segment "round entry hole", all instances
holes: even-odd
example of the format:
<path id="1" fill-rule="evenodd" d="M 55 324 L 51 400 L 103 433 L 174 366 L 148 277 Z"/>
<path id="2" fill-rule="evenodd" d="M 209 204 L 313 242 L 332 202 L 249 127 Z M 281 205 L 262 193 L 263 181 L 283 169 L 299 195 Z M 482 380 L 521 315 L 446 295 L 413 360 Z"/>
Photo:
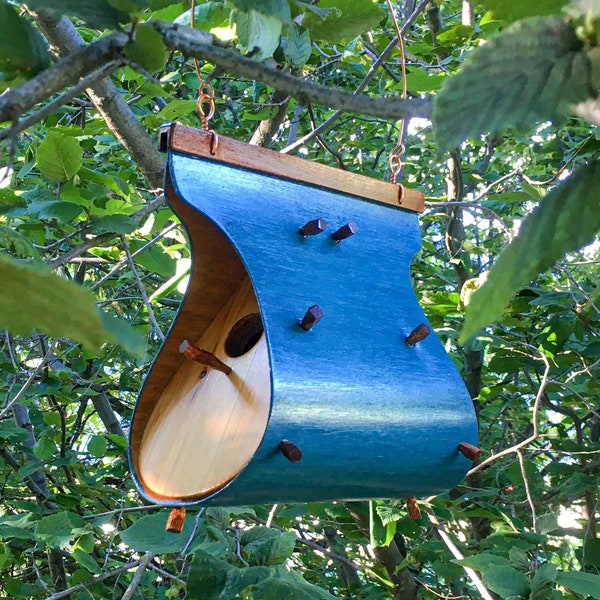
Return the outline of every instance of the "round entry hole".
<path id="1" fill-rule="evenodd" d="M 234 358 L 242 356 L 251 350 L 258 342 L 263 333 L 263 327 L 262 320 L 259 313 L 252 313 L 243 317 L 236 322 L 231 329 L 225 342 L 224 348 L 227 355 Z"/>

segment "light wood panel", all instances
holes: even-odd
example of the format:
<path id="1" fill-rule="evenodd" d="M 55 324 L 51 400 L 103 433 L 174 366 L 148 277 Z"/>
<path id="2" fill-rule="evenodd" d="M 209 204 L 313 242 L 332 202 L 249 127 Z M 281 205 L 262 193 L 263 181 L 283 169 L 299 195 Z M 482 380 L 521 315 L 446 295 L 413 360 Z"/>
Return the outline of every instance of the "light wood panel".
<path id="1" fill-rule="evenodd" d="M 171 123 L 160 129 L 160 148 L 164 151 L 169 149 L 207 158 L 283 178 L 318 186 L 340 192 L 355 195 L 361 198 L 390 205 L 417 212 L 424 212 L 424 193 L 401 185 L 393 184 L 362 175 L 334 168 L 312 161 L 284 154 L 258 146 L 254 146 L 219 135 L 216 146 L 212 133 L 178 124 Z"/>
<path id="2" fill-rule="evenodd" d="M 148 420 L 139 447 L 139 478 L 147 496 L 157 501 L 175 499 L 187 500 L 199 499 L 220 489 L 235 477 L 253 456 L 265 432 L 271 404 L 271 382 L 268 352 L 264 332 L 256 345 L 248 353 L 236 358 L 228 357 L 224 349 L 224 343 L 233 325 L 247 314 L 259 312 L 255 294 L 247 278 L 199 340 L 191 340 L 200 348 L 209 350 L 234 370 L 229 376 L 186 359 L 160 395 Z M 201 378 L 201 374 L 205 369 L 207 374 Z"/>

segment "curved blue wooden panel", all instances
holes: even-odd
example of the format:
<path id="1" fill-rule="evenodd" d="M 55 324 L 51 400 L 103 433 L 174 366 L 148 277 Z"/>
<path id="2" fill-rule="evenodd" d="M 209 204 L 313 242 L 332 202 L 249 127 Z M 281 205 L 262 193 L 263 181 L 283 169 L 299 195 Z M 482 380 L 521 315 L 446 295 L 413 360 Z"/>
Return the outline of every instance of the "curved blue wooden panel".
<path id="1" fill-rule="evenodd" d="M 237 478 L 207 502 L 221 504 L 378 498 L 436 494 L 453 486 L 463 478 L 471 463 L 456 450 L 459 442 L 477 443 L 477 427 L 472 402 L 461 378 L 435 334 L 410 348 L 405 341 L 406 334 L 426 319 L 412 289 L 408 265 L 420 246 L 418 219 L 414 213 L 351 196 L 180 153 L 169 152 L 169 173 L 178 197 L 220 229 L 233 245 L 250 277 L 257 296 L 267 338 L 271 364 L 272 392 L 271 414 L 261 445 Z M 325 316 L 308 332 L 297 325 L 309 306 L 318 304 Z M 282 439 L 290 440 L 304 451 L 301 462 L 291 464 L 277 448 Z M 327 221 L 327 232 L 306 238 L 298 234 L 300 226 L 318 217 Z M 359 227 L 356 235 L 337 243 L 330 234 L 351 221 Z M 202 248 L 193 248 L 195 260 L 201 260 Z"/>

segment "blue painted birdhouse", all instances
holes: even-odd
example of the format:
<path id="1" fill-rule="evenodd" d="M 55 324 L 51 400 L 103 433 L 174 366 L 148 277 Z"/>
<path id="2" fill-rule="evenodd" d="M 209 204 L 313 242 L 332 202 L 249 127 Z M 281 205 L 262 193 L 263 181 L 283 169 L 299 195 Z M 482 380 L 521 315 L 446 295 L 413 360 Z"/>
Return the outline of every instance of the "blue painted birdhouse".
<path id="1" fill-rule="evenodd" d="M 430 327 L 412 289 L 409 265 L 421 245 L 417 211 L 423 208 L 421 193 L 181 126 L 168 125 L 161 132 L 161 146 L 169 153 L 165 190 L 172 208 L 186 226 L 194 256 L 189 287 L 171 330 L 146 379 L 135 408 L 130 437 L 130 463 L 139 491 L 151 502 L 178 506 L 204 501 L 221 505 L 382 498 L 435 494 L 456 485 L 472 464 L 459 450 L 477 443 L 477 425 L 471 400 L 458 372 Z"/>

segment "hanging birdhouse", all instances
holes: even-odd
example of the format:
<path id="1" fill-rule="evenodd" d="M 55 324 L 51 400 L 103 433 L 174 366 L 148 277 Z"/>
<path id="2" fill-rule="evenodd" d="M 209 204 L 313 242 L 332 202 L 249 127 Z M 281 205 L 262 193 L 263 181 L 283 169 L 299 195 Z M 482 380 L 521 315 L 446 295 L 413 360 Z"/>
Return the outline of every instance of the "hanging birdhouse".
<path id="1" fill-rule="evenodd" d="M 171 206 L 187 228 L 193 256 L 190 284 L 176 319 L 146 379 L 135 408 L 130 435 L 130 464 L 140 493 L 152 503 L 182 505 L 205 501 L 222 505 L 346 499 L 384 498 L 436 494 L 458 483 L 472 463 L 462 452 L 476 443 L 477 427 L 471 400 L 458 372 L 430 328 L 412 289 L 409 264 L 421 245 L 417 211 L 422 210 L 423 196 L 411 190 L 177 125 L 161 129 L 161 147 L 169 153 L 165 190 Z"/>

